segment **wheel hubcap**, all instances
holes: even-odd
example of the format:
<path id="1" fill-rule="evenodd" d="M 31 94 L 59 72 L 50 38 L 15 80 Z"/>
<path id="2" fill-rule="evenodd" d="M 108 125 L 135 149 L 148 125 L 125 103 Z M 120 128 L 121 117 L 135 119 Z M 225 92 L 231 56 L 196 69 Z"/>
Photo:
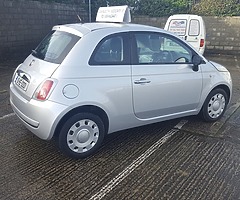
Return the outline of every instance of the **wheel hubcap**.
<path id="1" fill-rule="evenodd" d="M 218 93 L 220 94 L 215 94 L 210 100 L 208 104 L 208 113 L 210 117 L 214 119 L 220 116 L 223 112 L 225 108 L 225 98 L 222 94 Z"/>
<path id="2" fill-rule="evenodd" d="M 90 132 L 86 129 L 84 130 L 80 130 L 78 134 L 77 132 L 77 141 L 80 143 L 84 143 L 88 141 L 90 136 Z"/>
<path id="3" fill-rule="evenodd" d="M 87 151 L 93 148 L 97 142 L 99 137 L 99 129 L 97 125 L 94 121 L 88 119 L 84 119 L 79 121 L 72 125 L 67 134 L 67 143 L 69 148 L 73 151 L 78 153 L 82 153 Z"/>

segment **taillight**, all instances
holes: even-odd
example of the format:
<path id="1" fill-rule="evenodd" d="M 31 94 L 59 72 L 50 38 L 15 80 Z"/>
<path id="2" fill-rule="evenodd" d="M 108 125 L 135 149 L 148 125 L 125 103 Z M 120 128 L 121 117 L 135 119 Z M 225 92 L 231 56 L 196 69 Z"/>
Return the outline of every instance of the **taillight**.
<path id="1" fill-rule="evenodd" d="M 204 39 L 201 39 L 200 42 L 200 47 L 203 47 L 204 45 L 204 41 L 205 43 Z"/>
<path id="2" fill-rule="evenodd" d="M 40 87 L 38 91 L 36 93 L 36 97 L 38 100 L 42 100 L 42 101 L 46 100 L 47 97 L 53 85 L 53 81 L 51 80 L 46 80 Z"/>

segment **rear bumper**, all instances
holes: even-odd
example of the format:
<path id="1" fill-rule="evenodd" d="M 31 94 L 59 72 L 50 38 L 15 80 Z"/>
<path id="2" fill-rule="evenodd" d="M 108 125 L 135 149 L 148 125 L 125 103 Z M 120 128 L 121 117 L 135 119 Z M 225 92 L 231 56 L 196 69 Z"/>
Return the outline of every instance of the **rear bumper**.
<path id="1" fill-rule="evenodd" d="M 45 140 L 49 140 L 51 139 L 53 135 L 58 122 L 60 119 L 61 114 L 66 110 L 67 106 L 59 104 L 55 102 L 48 101 L 43 101 L 43 102 L 32 99 L 29 102 L 25 99 L 20 95 L 19 95 L 17 91 L 11 83 L 10 88 L 10 102 L 13 110 L 16 114 L 22 121 L 26 127 L 28 129 L 33 133 L 40 138 Z"/>

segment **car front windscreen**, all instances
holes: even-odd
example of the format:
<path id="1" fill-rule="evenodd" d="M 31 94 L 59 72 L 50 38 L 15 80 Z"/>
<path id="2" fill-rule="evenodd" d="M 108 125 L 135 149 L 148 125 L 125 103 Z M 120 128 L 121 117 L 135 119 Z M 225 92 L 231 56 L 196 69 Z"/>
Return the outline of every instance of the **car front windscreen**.
<path id="1" fill-rule="evenodd" d="M 66 32 L 58 31 L 51 31 L 42 41 L 37 47 L 36 49 L 32 51 L 32 55 L 40 59 L 44 60 L 48 62 L 59 64 L 61 63 L 70 51 L 80 38 L 81 37 Z"/>

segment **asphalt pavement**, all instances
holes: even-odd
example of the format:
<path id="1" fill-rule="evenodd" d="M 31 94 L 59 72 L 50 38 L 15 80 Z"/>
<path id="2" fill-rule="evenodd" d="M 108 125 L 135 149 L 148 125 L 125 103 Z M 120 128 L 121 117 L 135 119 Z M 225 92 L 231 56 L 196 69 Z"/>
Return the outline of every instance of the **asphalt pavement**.
<path id="1" fill-rule="evenodd" d="M 0 200 L 12 200 L 29 199 L 39 200 L 52 199 L 104 199 L 108 200 L 121 199 L 134 199 L 193 200 L 197 199 L 206 200 L 240 200 L 240 66 L 240 56 L 206 55 L 209 59 L 225 65 L 232 74 L 233 82 L 233 95 L 232 100 L 223 118 L 216 123 L 205 123 L 196 117 L 188 117 L 131 129 L 108 135 L 101 148 L 96 154 L 88 158 L 80 160 L 74 160 L 66 157 L 59 152 L 54 142 L 40 140 L 27 130 L 13 113 L 9 104 L 9 86 L 13 72 L 20 61 L 8 61 L 0 63 Z"/>

